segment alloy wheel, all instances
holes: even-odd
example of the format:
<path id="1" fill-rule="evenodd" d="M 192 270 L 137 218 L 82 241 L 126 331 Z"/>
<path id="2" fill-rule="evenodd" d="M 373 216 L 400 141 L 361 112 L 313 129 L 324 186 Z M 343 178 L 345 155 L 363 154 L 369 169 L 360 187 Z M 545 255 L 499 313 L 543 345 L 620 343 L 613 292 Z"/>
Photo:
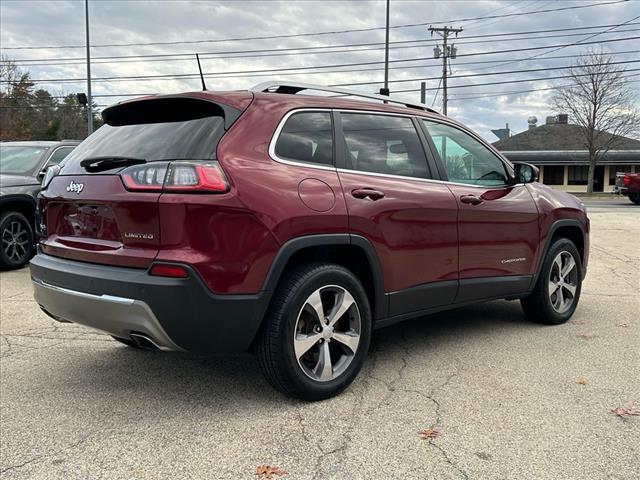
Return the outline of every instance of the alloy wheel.
<path id="1" fill-rule="evenodd" d="M 19 220 L 11 220 L 5 227 L 1 235 L 2 250 L 7 258 L 16 263 L 22 263 L 29 252 L 29 241 L 30 243 L 28 228 Z"/>
<path id="2" fill-rule="evenodd" d="M 361 332 L 361 317 L 356 302 L 353 297 L 345 288 L 334 285 L 330 285 L 319 288 L 308 297 L 300 311 L 295 325 L 294 342 L 294 351 L 299 366 L 308 377 L 316 381 L 327 382 L 335 379 L 344 373 L 351 363 L 358 349 Z"/>
<path id="3" fill-rule="evenodd" d="M 575 300 L 576 292 L 578 284 L 578 271 L 575 259 L 572 254 L 567 251 L 561 251 L 555 258 L 551 267 L 548 288 L 548 293 L 552 308 L 558 313 L 562 314 L 566 312 L 572 307 Z"/>

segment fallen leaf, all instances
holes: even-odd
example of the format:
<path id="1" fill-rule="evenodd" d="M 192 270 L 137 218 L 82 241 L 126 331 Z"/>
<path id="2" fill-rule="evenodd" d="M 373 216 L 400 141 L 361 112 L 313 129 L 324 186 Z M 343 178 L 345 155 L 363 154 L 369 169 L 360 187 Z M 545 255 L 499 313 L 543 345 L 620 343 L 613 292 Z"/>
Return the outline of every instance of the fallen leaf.
<path id="1" fill-rule="evenodd" d="M 266 465 L 257 466 L 255 475 L 268 479 L 272 479 L 274 474 L 279 477 L 288 475 L 288 473 L 282 470 L 277 467 Z"/>
<path id="2" fill-rule="evenodd" d="M 621 417 L 636 416 L 640 416 L 640 410 L 632 406 L 621 406 L 610 410 L 618 416 Z"/>
<path id="3" fill-rule="evenodd" d="M 577 380 L 576 383 L 582 385 L 587 385 L 587 383 L 588 383 L 586 379 L 582 378 L 581 378 Z"/>
<path id="4" fill-rule="evenodd" d="M 419 432 L 420 437 L 425 440 L 430 439 L 436 438 L 440 435 L 440 431 L 430 428 L 426 429 L 424 429 L 420 431 Z"/>
<path id="5" fill-rule="evenodd" d="M 584 340 L 590 340 L 597 337 L 593 334 L 580 334 L 575 336 Z"/>

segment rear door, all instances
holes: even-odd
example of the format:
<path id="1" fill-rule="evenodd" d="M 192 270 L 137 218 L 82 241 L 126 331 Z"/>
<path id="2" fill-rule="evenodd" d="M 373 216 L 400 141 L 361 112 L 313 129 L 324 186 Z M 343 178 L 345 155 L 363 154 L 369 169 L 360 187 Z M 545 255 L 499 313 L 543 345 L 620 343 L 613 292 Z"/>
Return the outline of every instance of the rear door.
<path id="1" fill-rule="evenodd" d="M 385 291 L 389 294 L 389 316 L 400 315 L 452 303 L 457 287 L 457 203 L 445 184 L 431 181 L 433 166 L 427 156 L 415 120 L 409 116 L 343 111 L 336 115 L 339 176 L 347 205 L 350 233 L 368 238 L 375 248 L 383 271 Z"/>
<path id="2" fill-rule="evenodd" d="M 421 120 L 430 137 L 430 141 L 447 176 L 447 185 L 457 200 L 459 207 L 458 225 L 459 245 L 460 287 L 456 302 L 462 302 L 520 293 L 528 289 L 539 243 L 538 210 L 525 184 L 514 185 L 510 179 L 509 167 L 478 139 L 454 125 L 432 120 Z"/>
<path id="3" fill-rule="evenodd" d="M 161 97 L 114 106 L 112 111 L 104 111 L 107 123 L 69 154 L 60 173 L 41 194 L 40 204 L 43 221 L 42 250 L 48 254 L 83 261 L 130 267 L 147 268 L 158 253 L 160 238 L 158 203 L 168 162 L 184 160 L 207 162 L 215 159 L 218 142 L 230 124 L 230 116 L 236 118 L 240 111 L 208 101 L 189 98 Z M 107 159 L 102 168 L 83 166 L 82 161 Z M 146 163 L 135 165 L 135 176 L 128 176 L 129 186 L 125 186 L 126 168 L 142 160 Z M 120 158 L 124 163 L 109 161 Z"/>

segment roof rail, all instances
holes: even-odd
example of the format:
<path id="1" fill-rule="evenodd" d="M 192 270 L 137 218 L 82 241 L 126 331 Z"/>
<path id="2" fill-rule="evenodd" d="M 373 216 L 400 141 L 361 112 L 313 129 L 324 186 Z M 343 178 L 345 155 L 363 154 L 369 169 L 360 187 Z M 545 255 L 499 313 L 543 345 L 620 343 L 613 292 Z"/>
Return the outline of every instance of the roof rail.
<path id="1" fill-rule="evenodd" d="M 295 94 L 305 90 L 311 90 L 341 94 L 347 96 L 352 96 L 377 100 L 394 104 L 399 104 L 408 107 L 422 110 L 434 113 L 439 113 L 438 111 L 424 104 L 417 102 L 408 102 L 381 95 L 363 93 L 352 90 L 312 84 L 293 82 L 286 82 L 268 81 L 253 86 L 249 90 L 253 92 L 267 92 L 291 94 Z"/>

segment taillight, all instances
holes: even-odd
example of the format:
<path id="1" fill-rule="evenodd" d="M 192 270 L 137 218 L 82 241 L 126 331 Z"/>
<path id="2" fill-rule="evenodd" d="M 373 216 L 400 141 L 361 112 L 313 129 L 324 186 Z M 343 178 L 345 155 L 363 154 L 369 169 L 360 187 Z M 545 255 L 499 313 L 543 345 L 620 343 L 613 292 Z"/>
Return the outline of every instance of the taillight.
<path id="1" fill-rule="evenodd" d="M 631 177 L 629 175 L 625 175 L 623 178 L 623 185 L 627 186 L 630 185 L 631 181 Z"/>
<path id="2" fill-rule="evenodd" d="M 188 277 L 188 273 L 187 269 L 182 266 L 178 265 L 168 264 L 163 264 L 159 263 L 153 265 L 149 271 L 149 275 L 157 276 L 175 278 L 184 278 Z"/>
<path id="3" fill-rule="evenodd" d="M 201 193 L 224 193 L 230 190 L 227 179 L 218 162 L 212 161 L 205 162 L 176 161 L 172 162 L 157 162 L 129 167 L 119 174 L 126 188 L 131 191 L 168 192 Z"/>

